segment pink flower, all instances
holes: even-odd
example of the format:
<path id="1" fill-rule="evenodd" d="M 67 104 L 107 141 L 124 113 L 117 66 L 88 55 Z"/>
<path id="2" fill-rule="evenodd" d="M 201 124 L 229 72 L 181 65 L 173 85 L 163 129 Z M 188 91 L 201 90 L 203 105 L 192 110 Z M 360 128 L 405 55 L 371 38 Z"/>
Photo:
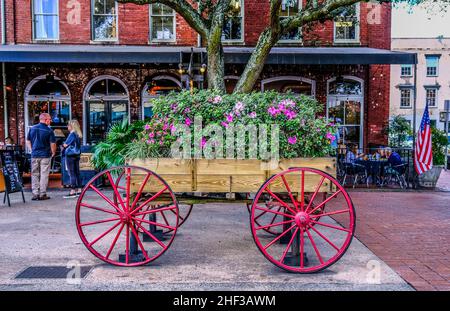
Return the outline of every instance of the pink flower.
<path id="1" fill-rule="evenodd" d="M 233 122 L 233 115 L 234 114 L 230 113 L 225 115 L 226 117 L 226 121 L 229 123 Z"/>
<path id="2" fill-rule="evenodd" d="M 159 141 L 159 145 L 163 145 L 163 141 Z"/>
<path id="3" fill-rule="evenodd" d="M 279 112 L 279 110 L 277 108 L 273 107 L 269 107 L 268 109 L 268 113 L 272 116 L 276 116 Z"/>
<path id="4" fill-rule="evenodd" d="M 165 123 L 164 122 L 163 129 L 165 132 L 168 128 L 169 127 L 167 123 Z"/>
<path id="5" fill-rule="evenodd" d="M 253 119 L 256 118 L 257 115 L 256 112 L 251 112 L 249 115 L 249 117 Z"/>
<path id="6" fill-rule="evenodd" d="M 222 123 L 220 124 L 226 128 L 230 125 L 229 124 L 225 122 L 220 122 Z"/>
<path id="7" fill-rule="evenodd" d="M 152 131 L 149 135 L 150 138 L 154 138 L 155 135 Z"/>
<path id="8" fill-rule="evenodd" d="M 290 110 L 286 110 L 284 114 L 285 114 L 285 115 L 289 120 L 295 118 L 297 115 L 294 111 Z"/>
<path id="9" fill-rule="evenodd" d="M 214 96 L 213 103 L 215 103 L 216 104 L 222 102 L 222 97 L 220 96 L 216 96 L 215 98 Z"/>
<path id="10" fill-rule="evenodd" d="M 201 142 L 201 146 L 203 149 L 207 141 L 205 137 L 203 137 Z"/>
<path id="11" fill-rule="evenodd" d="M 144 128 L 146 129 L 144 130 L 149 130 L 150 129 L 150 125 L 148 124 L 146 124 Z"/>
<path id="12" fill-rule="evenodd" d="M 172 125 L 171 123 L 170 128 L 171 134 L 173 134 L 176 130 L 176 128 L 173 123 Z"/>
<path id="13" fill-rule="evenodd" d="M 184 113 L 189 113 L 191 111 L 189 107 L 187 108 L 185 108 Z"/>
<path id="14" fill-rule="evenodd" d="M 244 104 L 243 103 L 239 101 L 239 102 L 236 103 L 234 109 L 234 110 L 237 115 L 241 115 L 240 114 L 244 108 Z"/>
<path id="15" fill-rule="evenodd" d="M 328 139 L 332 142 L 336 139 L 335 135 L 331 134 L 333 133 L 327 132 L 326 137 Z"/>
<path id="16" fill-rule="evenodd" d="M 192 124 L 192 123 L 189 117 L 186 117 L 185 122 L 186 125 L 189 126 Z"/>
<path id="17" fill-rule="evenodd" d="M 297 140 L 297 137 L 295 136 L 291 137 L 288 138 L 288 143 L 292 145 L 295 144 L 296 144 Z"/>

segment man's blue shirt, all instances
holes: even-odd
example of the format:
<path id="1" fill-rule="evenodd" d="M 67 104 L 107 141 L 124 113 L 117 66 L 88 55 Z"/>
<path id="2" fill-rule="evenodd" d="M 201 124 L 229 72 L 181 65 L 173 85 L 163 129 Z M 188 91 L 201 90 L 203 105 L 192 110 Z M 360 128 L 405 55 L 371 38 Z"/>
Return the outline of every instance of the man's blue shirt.
<path id="1" fill-rule="evenodd" d="M 32 126 L 28 134 L 28 139 L 31 143 L 32 149 L 31 158 L 47 158 L 51 157 L 51 143 L 55 143 L 56 139 L 53 130 L 43 123 L 39 123 L 39 124 Z"/>
<path id="2" fill-rule="evenodd" d="M 400 155 L 396 152 L 392 152 L 388 159 L 388 162 L 393 166 L 401 165 L 402 164 L 402 160 Z"/>

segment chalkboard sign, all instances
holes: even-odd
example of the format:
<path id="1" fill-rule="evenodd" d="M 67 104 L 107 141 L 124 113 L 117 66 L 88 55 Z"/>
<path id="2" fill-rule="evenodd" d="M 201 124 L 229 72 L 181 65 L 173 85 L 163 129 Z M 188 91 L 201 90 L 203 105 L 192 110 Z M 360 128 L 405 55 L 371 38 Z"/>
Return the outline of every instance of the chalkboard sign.
<path id="1" fill-rule="evenodd" d="M 14 150 L 1 150 L 0 153 L 1 158 L 2 170 L 5 180 L 6 192 L 9 193 L 21 192 L 23 190 L 22 183 L 18 166 Z"/>

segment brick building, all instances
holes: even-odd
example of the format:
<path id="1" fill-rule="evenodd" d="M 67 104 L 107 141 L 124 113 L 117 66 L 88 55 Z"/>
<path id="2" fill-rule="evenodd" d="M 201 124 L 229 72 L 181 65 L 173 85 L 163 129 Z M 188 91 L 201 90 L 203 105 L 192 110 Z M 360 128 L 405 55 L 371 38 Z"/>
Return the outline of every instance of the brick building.
<path id="1" fill-rule="evenodd" d="M 6 134 L 22 145 L 25 141 L 27 128 L 36 122 L 36 116 L 43 111 L 51 112 L 54 127 L 64 131 L 67 119 L 76 118 L 82 122 L 85 143 L 93 144 L 101 139 L 110 124 L 123 118 L 134 120 L 151 115 L 151 98 L 167 91 L 189 87 L 189 77 L 179 71 L 193 61 L 195 87 L 205 87 L 201 69 L 206 60 L 203 42 L 181 17 L 169 8 L 159 5 L 146 5 L 120 4 L 110 0 L 2 0 L 3 10 L 1 15 L 3 44 L 0 49 L 4 80 L 0 110 L 0 137 L 3 141 Z M 389 4 L 360 3 L 344 11 L 337 20 L 315 25 L 312 29 L 293 31 L 282 38 L 277 47 L 273 49 L 255 90 L 275 89 L 281 92 L 289 90 L 314 96 L 324 104 L 324 115 L 341 123 L 344 142 L 354 142 L 362 146 L 387 143 L 382 129 L 389 116 L 390 64 L 411 63 L 415 61 L 414 55 L 390 51 L 390 31 L 391 9 Z M 223 36 L 225 47 L 227 89 L 232 90 L 260 33 L 268 23 L 269 0 L 236 0 L 239 4 L 235 16 L 227 20 Z M 282 6 L 282 16 L 294 15 L 302 4 L 300 0 L 285 0 Z"/>

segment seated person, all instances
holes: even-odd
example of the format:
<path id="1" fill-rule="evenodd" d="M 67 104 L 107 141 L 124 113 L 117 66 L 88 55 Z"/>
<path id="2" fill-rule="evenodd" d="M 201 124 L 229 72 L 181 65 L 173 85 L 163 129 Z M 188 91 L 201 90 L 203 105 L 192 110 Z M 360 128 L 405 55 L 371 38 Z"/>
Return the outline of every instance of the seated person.
<path id="1" fill-rule="evenodd" d="M 388 158 L 388 163 L 392 166 L 397 166 L 403 164 L 403 162 L 400 155 L 397 152 L 393 151 L 392 150 L 389 146 L 385 150 L 387 160 Z"/>
<path id="2" fill-rule="evenodd" d="M 381 147 L 377 148 L 375 152 L 373 153 L 372 158 L 373 159 L 379 161 L 381 159 L 385 158 L 385 153 L 384 148 L 380 146 Z"/>
<path id="3" fill-rule="evenodd" d="M 5 140 L 5 145 L 7 146 L 14 145 L 14 141 L 13 138 L 9 137 L 6 137 Z"/>
<path id="4" fill-rule="evenodd" d="M 358 159 L 364 157 L 364 153 L 358 154 L 358 149 L 357 145 L 351 145 L 349 149 L 346 154 L 345 161 L 347 163 L 353 163 Z"/>

